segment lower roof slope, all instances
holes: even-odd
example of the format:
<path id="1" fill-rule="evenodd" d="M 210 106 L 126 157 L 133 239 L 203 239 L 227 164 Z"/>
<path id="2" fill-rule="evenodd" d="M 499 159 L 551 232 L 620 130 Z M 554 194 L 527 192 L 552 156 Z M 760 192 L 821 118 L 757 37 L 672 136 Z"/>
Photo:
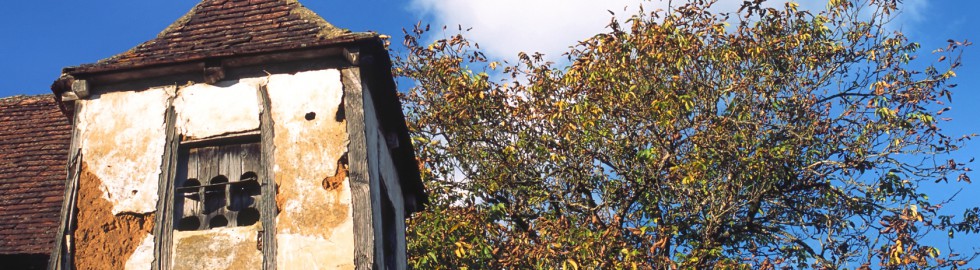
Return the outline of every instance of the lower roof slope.
<path id="1" fill-rule="evenodd" d="M 37 96 L 15 96 L 0 99 L 0 254 L 49 254 L 56 236 L 64 189 L 66 159 L 70 141 L 71 127 L 62 114 L 52 95 L 41 95 Z"/>

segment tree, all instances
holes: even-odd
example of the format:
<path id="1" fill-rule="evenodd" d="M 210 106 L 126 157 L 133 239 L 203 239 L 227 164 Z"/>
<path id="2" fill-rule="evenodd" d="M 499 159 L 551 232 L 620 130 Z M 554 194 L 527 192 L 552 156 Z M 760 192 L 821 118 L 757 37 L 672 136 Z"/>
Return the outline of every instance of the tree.
<path id="1" fill-rule="evenodd" d="M 952 181 L 970 181 L 964 163 L 944 158 L 972 136 L 955 138 L 942 132 L 944 102 L 950 102 L 961 51 L 970 43 L 950 40 L 948 47 L 934 51 L 940 61 L 920 70 L 914 69 L 919 45 L 887 27 L 899 7 L 899 0 L 852 1 L 831 0 L 823 12 L 800 10 L 793 2 L 774 8 L 748 0 L 737 13 L 712 13 L 712 1 L 697 0 L 664 11 L 640 12 L 623 24 L 613 19 L 606 31 L 571 47 L 565 66 L 546 62 L 540 54 L 520 54 L 517 64 L 492 62 L 461 33 L 429 44 L 420 43 L 429 29 L 421 24 L 405 34 L 406 52 L 397 59 L 396 72 L 416 83 L 403 97 L 426 185 L 432 194 L 431 210 L 414 216 L 409 227 L 410 263 L 420 269 L 457 268 L 497 269 L 560 268 L 570 269 L 703 268 L 711 267 L 769 269 L 784 267 L 840 268 L 844 267 L 907 268 L 956 267 L 971 261 L 977 254 L 949 254 L 922 239 L 929 233 L 950 237 L 980 232 L 977 207 L 959 216 L 941 213 L 944 201 L 933 201 L 919 189 L 921 185 Z"/>

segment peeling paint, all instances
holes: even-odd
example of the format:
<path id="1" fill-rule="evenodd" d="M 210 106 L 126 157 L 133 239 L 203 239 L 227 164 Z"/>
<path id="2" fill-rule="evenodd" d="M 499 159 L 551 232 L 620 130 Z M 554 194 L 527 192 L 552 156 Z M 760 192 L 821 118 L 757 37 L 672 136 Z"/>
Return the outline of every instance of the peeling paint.
<path id="1" fill-rule="evenodd" d="M 149 213 L 155 211 L 156 203 L 158 199 L 158 183 L 165 143 L 165 115 L 175 88 L 171 86 L 135 92 L 131 91 L 105 93 L 88 100 L 83 100 L 77 123 L 78 134 L 83 156 L 93 173 L 101 179 L 102 197 L 112 204 L 112 214 L 129 213 Z"/>
<path id="2" fill-rule="evenodd" d="M 323 185 L 338 173 L 338 161 L 347 152 L 348 141 L 346 122 L 335 117 L 341 105 L 343 90 L 338 70 L 321 70 L 292 74 L 270 75 L 267 87 L 271 102 L 271 111 L 275 124 L 275 179 L 278 186 L 276 197 L 280 212 L 276 218 L 278 249 L 277 262 L 280 269 L 303 269 L 340 268 L 353 263 L 353 232 L 352 211 L 349 180 L 345 178 L 333 179 L 335 188 L 326 190 Z"/>
<path id="3" fill-rule="evenodd" d="M 174 231 L 174 253 L 172 265 L 174 270 L 225 269 L 262 269 L 262 255 L 258 243 L 258 233 L 261 229 L 261 224 L 251 226 L 226 228 L 216 228 L 204 231 Z"/>
<path id="4" fill-rule="evenodd" d="M 111 203 L 103 198 L 102 193 L 99 188 L 102 182 L 96 174 L 89 170 L 89 166 L 83 162 L 79 183 L 78 218 L 75 232 L 76 260 L 76 268 L 81 270 L 88 269 L 122 269 L 135 254 L 139 253 L 140 247 L 146 244 L 146 239 L 153 227 L 154 215 L 130 214 L 126 213 L 117 215 L 111 213 Z"/>
<path id="5" fill-rule="evenodd" d="M 154 237 L 152 234 L 148 234 L 125 263 L 125 270 L 151 270 L 151 265 L 154 259 Z"/>
<path id="6" fill-rule="evenodd" d="M 178 132 L 186 136 L 197 138 L 203 138 L 236 132 L 256 130 L 259 128 L 259 105 L 257 95 L 257 91 L 261 85 L 265 84 L 265 78 L 253 78 L 236 81 L 230 81 L 220 82 L 214 85 L 204 84 L 196 84 L 181 88 L 174 101 L 174 105 L 177 117 L 175 125 Z"/>

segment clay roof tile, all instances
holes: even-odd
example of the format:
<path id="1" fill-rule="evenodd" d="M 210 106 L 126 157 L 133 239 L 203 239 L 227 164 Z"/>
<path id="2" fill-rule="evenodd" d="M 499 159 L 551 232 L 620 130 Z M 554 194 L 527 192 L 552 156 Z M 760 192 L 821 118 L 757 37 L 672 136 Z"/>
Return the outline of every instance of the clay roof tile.
<path id="1" fill-rule="evenodd" d="M 66 72 L 95 72 L 198 60 L 211 57 L 218 57 L 249 53 L 257 53 L 306 47 L 311 45 L 340 43 L 349 38 L 363 34 L 354 33 L 334 26 L 295 0 L 204 0 L 183 16 L 160 33 L 152 40 L 143 43 L 127 51 L 95 63 L 66 68 Z M 263 34 L 268 30 L 274 30 L 277 35 Z"/>
<path id="2" fill-rule="evenodd" d="M 65 177 L 65 163 L 70 142 L 70 125 L 62 115 L 53 95 L 40 95 L 38 96 L 15 96 L 0 99 L 0 162 L 0 254 L 46 254 L 50 252 L 55 238 L 62 201 Z"/>

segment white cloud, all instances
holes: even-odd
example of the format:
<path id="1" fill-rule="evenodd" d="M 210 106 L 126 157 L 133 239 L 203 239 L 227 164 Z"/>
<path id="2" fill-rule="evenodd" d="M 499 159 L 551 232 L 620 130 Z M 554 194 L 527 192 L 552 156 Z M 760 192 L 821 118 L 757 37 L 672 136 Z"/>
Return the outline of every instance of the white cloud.
<path id="1" fill-rule="evenodd" d="M 638 5 L 643 4 L 646 11 L 666 8 L 668 3 L 664 1 L 622 0 L 411 0 L 411 8 L 422 15 L 433 18 L 433 27 L 447 25 L 452 28 L 447 34 L 455 33 L 455 27 L 460 24 L 464 29 L 473 27 L 466 37 L 478 43 L 492 59 L 514 59 L 519 52 L 540 52 L 546 54 L 546 59 L 553 60 L 559 59 L 564 52 L 578 41 L 604 31 L 611 18 L 607 10 L 615 12 L 621 21 L 634 14 Z M 927 4 L 926 0 L 906 0 L 904 4 L 907 8 L 903 15 L 911 20 L 898 20 L 906 23 L 916 21 Z M 721 0 L 712 8 L 717 12 L 735 11 L 742 4 L 743 0 Z M 824 8 L 826 1 L 818 0 L 801 0 L 801 8 L 819 10 Z M 775 0 L 766 4 L 770 6 L 782 5 L 785 0 Z M 676 0 L 675 5 L 684 1 Z M 631 8 L 624 11 L 627 6 Z"/>
<path id="2" fill-rule="evenodd" d="M 914 24 L 924 21 L 925 17 L 924 16 L 928 7 L 928 0 L 905 0 L 902 4 L 901 12 L 895 22 L 894 28 L 904 30 L 914 29 Z"/>
<path id="3" fill-rule="evenodd" d="M 548 58 L 555 59 L 577 41 L 587 38 L 591 35 L 603 31 L 611 18 L 607 10 L 612 10 L 617 13 L 628 14 L 622 10 L 627 6 L 635 6 L 639 1 L 632 0 L 495 0 L 491 1 L 477 0 L 413 0 L 413 7 L 425 14 L 433 16 L 435 25 L 448 25 L 453 28 L 460 24 L 465 29 L 473 26 L 473 30 L 467 36 L 481 45 L 491 57 L 513 59 L 520 51 L 545 53 Z"/>

